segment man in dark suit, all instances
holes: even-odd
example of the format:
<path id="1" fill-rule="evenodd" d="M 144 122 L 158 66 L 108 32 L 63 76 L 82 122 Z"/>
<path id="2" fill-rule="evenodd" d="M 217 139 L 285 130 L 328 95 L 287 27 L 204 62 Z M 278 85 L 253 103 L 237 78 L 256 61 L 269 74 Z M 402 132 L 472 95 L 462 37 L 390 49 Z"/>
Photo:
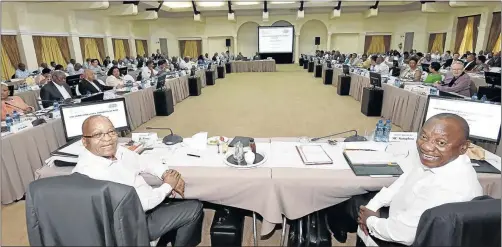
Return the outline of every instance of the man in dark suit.
<path id="1" fill-rule="evenodd" d="M 66 74 L 62 71 L 53 71 L 52 76 L 52 80 L 42 87 L 40 91 L 40 96 L 43 101 L 42 104 L 44 108 L 48 107 L 53 105 L 53 102 L 58 101 L 70 99 L 72 98 L 71 94 L 71 90 L 68 84 L 66 84 Z"/>
<path id="2" fill-rule="evenodd" d="M 473 70 L 476 65 L 476 61 L 475 61 L 476 59 L 474 54 L 470 54 L 468 55 L 467 56 L 466 63 L 463 65 L 465 65 L 465 69 L 463 69 L 467 72 L 469 72 Z"/>
<path id="3" fill-rule="evenodd" d="M 113 89 L 113 87 L 111 86 L 107 86 L 103 85 L 100 83 L 95 79 L 95 75 L 92 70 L 86 69 L 83 75 L 83 79 L 79 82 L 78 86 L 78 90 L 82 96 L 88 93 L 93 94 Z"/>

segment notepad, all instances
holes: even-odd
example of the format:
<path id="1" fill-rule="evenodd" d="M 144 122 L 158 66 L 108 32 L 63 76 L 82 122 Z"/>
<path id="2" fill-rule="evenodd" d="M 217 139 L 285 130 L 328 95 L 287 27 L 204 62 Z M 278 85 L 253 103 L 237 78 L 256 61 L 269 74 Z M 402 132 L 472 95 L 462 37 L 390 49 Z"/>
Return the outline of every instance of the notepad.
<path id="1" fill-rule="evenodd" d="M 381 151 L 360 151 L 358 150 L 354 151 L 350 150 L 346 150 L 345 153 L 347 157 L 353 164 L 376 165 L 384 164 L 395 163 L 397 162 L 397 158 L 393 155 L 389 153 Z"/>
<path id="2" fill-rule="evenodd" d="M 326 152 L 321 145 L 299 145 L 301 146 L 296 146 L 297 150 L 305 165 L 312 165 L 329 164 L 333 164 L 332 160 Z"/>

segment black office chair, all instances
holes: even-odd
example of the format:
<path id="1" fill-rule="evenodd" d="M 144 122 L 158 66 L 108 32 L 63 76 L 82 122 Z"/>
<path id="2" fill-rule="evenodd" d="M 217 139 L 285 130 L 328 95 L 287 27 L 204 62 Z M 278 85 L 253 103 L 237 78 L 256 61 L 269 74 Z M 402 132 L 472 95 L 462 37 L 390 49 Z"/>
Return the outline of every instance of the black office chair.
<path id="1" fill-rule="evenodd" d="M 26 217 L 29 241 L 31 246 L 150 246 L 150 242 L 146 218 L 140 201 L 133 187 L 110 182 L 92 179 L 84 175 L 76 173 L 71 175 L 47 178 L 41 179 L 33 182 L 29 185 L 26 197 Z"/>
<path id="2" fill-rule="evenodd" d="M 16 75 L 14 73 L 11 77 L 11 79 L 16 79 Z"/>

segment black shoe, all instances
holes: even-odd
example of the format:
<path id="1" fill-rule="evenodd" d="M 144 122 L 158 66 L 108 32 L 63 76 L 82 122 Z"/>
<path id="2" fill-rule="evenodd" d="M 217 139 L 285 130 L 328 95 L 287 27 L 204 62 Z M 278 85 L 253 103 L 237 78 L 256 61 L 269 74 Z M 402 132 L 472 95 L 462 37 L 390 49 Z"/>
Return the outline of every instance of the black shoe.
<path id="1" fill-rule="evenodd" d="M 342 230 L 334 230 L 336 231 L 332 231 L 333 235 L 334 238 L 340 243 L 345 243 L 347 239 L 347 232 L 346 232 Z"/>

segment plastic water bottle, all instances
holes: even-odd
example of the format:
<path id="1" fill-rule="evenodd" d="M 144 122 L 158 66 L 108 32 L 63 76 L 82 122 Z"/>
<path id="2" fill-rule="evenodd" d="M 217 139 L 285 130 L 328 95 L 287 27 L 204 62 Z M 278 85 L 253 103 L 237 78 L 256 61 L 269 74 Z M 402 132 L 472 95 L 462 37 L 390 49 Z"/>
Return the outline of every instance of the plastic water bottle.
<path id="1" fill-rule="evenodd" d="M 53 107 L 53 118 L 59 118 L 60 116 L 60 111 L 59 104 L 58 102 L 54 102 Z"/>
<path id="2" fill-rule="evenodd" d="M 383 141 L 388 142 L 389 140 L 389 138 L 392 126 L 391 123 L 392 122 L 388 119 L 385 124 L 383 133 L 384 133 L 383 137 L 384 135 Z"/>
<path id="3" fill-rule="evenodd" d="M 5 120 L 8 131 L 10 131 L 10 128 L 13 124 L 13 120 L 9 114 L 6 114 L 6 116 Z"/>
<path id="4" fill-rule="evenodd" d="M 384 125 L 383 120 L 379 120 L 376 126 L 374 138 L 374 141 L 378 142 L 382 141 Z"/>
<path id="5" fill-rule="evenodd" d="M 478 100 L 477 94 L 475 92 L 474 95 L 472 95 L 471 99 L 474 100 Z"/>
<path id="6" fill-rule="evenodd" d="M 481 99 L 481 101 L 485 102 L 488 101 L 487 96 L 485 95 L 483 95 Z"/>
<path id="7" fill-rule="evenodd" d="M 20 116 L 18 112 L 15 109 L 12 114 L 13 125 L 14 124 L 16 124 L 21 122 L 20 120 Z"/>
<path id="8" fill-rule="evenodd" d="M 400 81 L 397 77 L 394 82 L 394 86 L 399 87 L 400 87 Z"/>

